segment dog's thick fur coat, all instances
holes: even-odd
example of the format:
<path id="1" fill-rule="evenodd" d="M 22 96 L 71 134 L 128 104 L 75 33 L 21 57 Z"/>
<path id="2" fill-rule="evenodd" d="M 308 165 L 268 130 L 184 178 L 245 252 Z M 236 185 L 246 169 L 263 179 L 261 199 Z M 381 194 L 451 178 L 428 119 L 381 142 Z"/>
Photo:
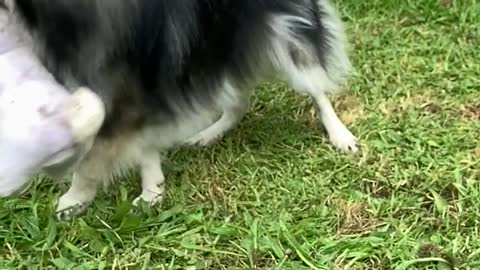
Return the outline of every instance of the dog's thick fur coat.
<path id="1" fill-rule="evenodd" d="M 279 75 L 287 80 L 296 91 L 312 97 L 331 141 L 340 150 L 357 152 L 356 138 L 340 121 L 326 95 L 335 92 L 348 80 L 351 70 L 342 23 L 328 0 L 127 0 L 123 1 L 103 0 L 11 0 L 8 5 L 12 12 L 29 31 L 37 45 L 39 56 L 58 81 L 72 89 L 84 86 L 92 89 L 102 97 L 107 113 L 104 125 L 87 155 L 75 168 L 71 189 L 59 199 L 58 210 L 62 217 L 67 218 L 82 213 L 94 198 L 98 186 L 108 181 L 116 174 L 130 168 L 140 167 L 143 191 L 136 201 L 159 202 L 164 191 L 164 178 L 160 165 L 160 152 L 182 144 L 207 144 L 219 138 L 236 125 L 248 110 L 249 100 L 256 83 L 273 75 Z"/>

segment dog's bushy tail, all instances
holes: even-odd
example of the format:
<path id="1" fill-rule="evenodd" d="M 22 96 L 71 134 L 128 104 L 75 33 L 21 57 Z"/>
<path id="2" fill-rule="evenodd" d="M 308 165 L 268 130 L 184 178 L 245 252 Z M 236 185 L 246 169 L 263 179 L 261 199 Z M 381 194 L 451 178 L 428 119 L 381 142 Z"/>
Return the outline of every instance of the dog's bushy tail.
<path id="1" fill-rule="evenodd" d="M 352 72 L 352 65 L 348 53 L 348 42 L 342 22 L 334 7 L 326 0 L 309 0 L 311 4 L 306 6 L 305 1 L 300 1 L 296 8 L 292 9 L 292 14 L 271 14 L 270 25 L 275 37 L 271 43 L 270 57 L 275 68 L 285 73 L 296 89 L 311 92 L 311 89 L 321 87 L 323 92 L 335 92 L 339 87 L 348 81 Z"/>

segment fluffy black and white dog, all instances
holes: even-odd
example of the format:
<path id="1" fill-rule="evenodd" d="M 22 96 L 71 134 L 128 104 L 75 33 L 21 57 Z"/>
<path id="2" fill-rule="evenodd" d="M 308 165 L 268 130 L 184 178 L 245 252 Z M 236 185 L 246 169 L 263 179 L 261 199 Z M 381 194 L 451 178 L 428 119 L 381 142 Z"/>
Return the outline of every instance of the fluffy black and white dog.
<path id="1" fill-rule="evenodd" d="M 337 116 L 326 95 L 336 92 L 348 79 L 351 72 L 351 65 L 347 52 L 347 42 L 341 22 L 328 0 L 109 0 L 3 0 L 10 11 L 28 31 L 33 38 L 43 63 L 59 82 L 71 89 L 87 87 L 100 95 L 106 107 L 105 121 L 95 140 L 73 166 L 73 179 L 69 191 L 60 198 L 57 209 L 61 218 L 68 218 L 82 213 L 94 199 L 98 187 L 109 182 L 113 176 L 127 169 L 138 167 L 142 178 L 142 194 L 134 201 L 159 202 L 164 192 L 164 178 L 161 168 L 161 152 L 178 145 L 206 145 L 222 136 L 240 121 L 249 108 L 249 100 L 256 83 L 271 76 L 280 75 L 299 93 L 309 95 L 318 108 L 320 117 L 332 144 L 342 151 L 357 152 L 356 139 Z"/>

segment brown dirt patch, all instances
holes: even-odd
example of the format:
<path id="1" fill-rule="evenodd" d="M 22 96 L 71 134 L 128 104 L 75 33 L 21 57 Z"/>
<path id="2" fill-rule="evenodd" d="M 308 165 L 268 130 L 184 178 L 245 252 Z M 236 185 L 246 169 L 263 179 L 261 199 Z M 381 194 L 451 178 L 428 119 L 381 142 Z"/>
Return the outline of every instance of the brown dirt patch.
<path id="1" fill-rule="evenodd" d="M 414 96 L 409 96 L 393 99 L 395 100 L 390 100 L 381 105 L 379 109 L 386 115 L 388 116 L 405 112 L 406 111 L 411 108 L 417 108 L 429 112 L 437 112 L 441 110 L 441 106 L 436 103 L 430 96 L 424 95 L 412 95 Z"/>
<path id="2" fill-rule="evenodd" d="M 365 111 L 363 105 L 357 97 L 351 96 L 337 96 L 333 101 L 335 109 L 339 117 L 345 125 L 349 126 L 356 123 L 364 117 Z"/>
<path id="3" fill-rule="evenodd" d="M 453 1 L 455 0 L 439 0 L 439 5 L 442 7 L 447 8 L 449 8 L 453 5 Z"/>
<path id="4" fill-rule="evenodd" d="M 339 235 L 364 233 L 368 233 L 374 230 L 374 228 L 380 223 L 375 218 L 368 210 L 365 204 L 355 202 L 351 202 L 343 200 L 335 200 L 332 205 L 337 209 L 339 217 L 339 222 L 337 230 L 337 234 Z"/>
<path id="5" fill-rule="evenodd" d="M 467 106 L 462 106 L 459 111 L 462 117 L 472 120 L 480 120 L 480 105 L 465 105 Z"/>

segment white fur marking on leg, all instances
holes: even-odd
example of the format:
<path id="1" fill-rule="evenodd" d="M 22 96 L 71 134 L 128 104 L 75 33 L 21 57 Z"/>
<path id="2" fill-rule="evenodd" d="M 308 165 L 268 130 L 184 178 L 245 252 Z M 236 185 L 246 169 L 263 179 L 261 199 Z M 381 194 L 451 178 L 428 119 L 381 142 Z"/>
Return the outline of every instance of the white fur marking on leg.
<path id="1" fill-rule="evenodd" d="M 320 114 L 321 120 L 329 136 L 330 140 L 334 146 L 343 151 L 346 152 L 356 153 L 358 150 L 357 143 L 357 139 L 341 121 L 338 117 L 333 108 L 331 103 L 328 99 L 324 94 L 321 94 L 313 97 L 318 107 Z"/>
<path id="2" fill-rule="evenodd" d="M 69 190 L 63 195 L 62 195 L 57 204 L 57 208 L 56 210 L 58 219 L 66 221 L 71 220 L 75 216 L 82 214 L 88 207 L 95 197 L 97 189 L 97 182 L 92 180 L 88 178 L 85 178 L 76 173 L 75 173 L 73 177 L 72 184 Z"/>
<path id="3" fill-rule="evenodd" d="M 160 154 L 156 152 L 152 151 L 152 152 L 147 153 L 142 157 L 141 164 L 141 169 L 142 193 L 133 201 L 133 205 L 138 205 L 142 200 L 152 206 L 161 203 L 165 189 L 165 178 L 162 171 L 161 166 Z"/>

